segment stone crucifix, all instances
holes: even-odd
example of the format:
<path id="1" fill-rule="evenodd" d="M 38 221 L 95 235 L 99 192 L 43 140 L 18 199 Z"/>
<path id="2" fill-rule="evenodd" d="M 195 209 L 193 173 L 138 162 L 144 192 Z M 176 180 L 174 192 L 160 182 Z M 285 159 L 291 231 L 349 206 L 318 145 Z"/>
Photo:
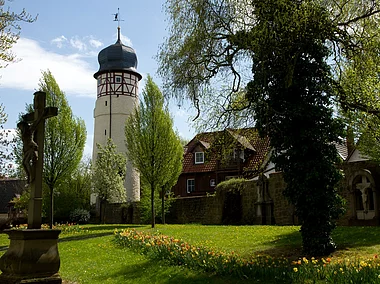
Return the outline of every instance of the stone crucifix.
<path id="1" fill-rule="evenodd" d="M 44 141 L 45 131 L 45 119 L 58 115 L 58 109 L 55 107 L 46 107 L 46 92 L 34 92 L 34 112 L 32 112 L 22 116 L 22 120 L 16 125 L 20 129 L 23 145 L 23 167 L 27 175 L 27 181 L 30 187 L 30 197 L 28 209 L 28 229 L 41 229 L 42 199 L 42 184 L 43 162 Z"/>
<path id="2" fill-rule="evenodd" d="M 362 182 L 357 184 L 356 183 L 356 188 L 360 190 L 362 195 L 362 199 L 363 209 L 364 213 L 368 213 L 369 207 L 369 202 L 368 189 L 371 188 L 371 183 L 367 182 L 366 177 L 364 176 L 362 176 Z"/>

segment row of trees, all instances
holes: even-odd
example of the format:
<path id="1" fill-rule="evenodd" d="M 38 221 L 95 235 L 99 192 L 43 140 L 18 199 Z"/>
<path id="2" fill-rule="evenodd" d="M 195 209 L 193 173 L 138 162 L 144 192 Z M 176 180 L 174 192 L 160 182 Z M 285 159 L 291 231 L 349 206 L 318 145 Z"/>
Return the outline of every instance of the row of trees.
<path id="1" fill-rule="evenodd" d="M 190 98 L 211 129 L 246 125 L 251 126 L 256 125 L 261 134 L 269 136 L 273 150 L 273 160 L 283 173 L 287 186 L 285 195 L 295 207 L 300 220 L 304 252 L 309 255 L 326 255 L 336 248 L 330 235 L 342 210 L 342 201 L 335 188 L 341 176 L 336 166 L 339 161 L 334 145 L 344 136 L 345 122 L 354 132 L 362 134 L 362 148 L 367 153 L 379 158 L 379 84 L 380 64 L 379 42 L 380 7 L 378 1 L 331 0 L 168 0 L 165 5 L 169 19 L 169 36 L 159 51 L 159 71 L 164 81 L 165 91 L 181 100 L 185 97 Z"/>
<path id="2" fill-rule="evenodd" d="M 49 223 L 51 228 L 54 222 L 53 216 L 57 216 L 60 221 L 66 220 L 78 209 L 89 211 L 90 193 L 96 193 L 101 203 L 100 209 L 104 211 L 104 202 L 115 203 L 126 202 L 126 193 L 124 185 L 126 166 L 126 153 L 119 153 L 115 144 L 109 139 L 106 145 L 96 145 L 99 149 L 97 158 L 92 168 L 90 161 L 81 161 L 85 144 L 86 134 L 84 121 L 74 116 L 67 102 L 65 95 L 61 90 L 50 71 L 43 71 L 39 86 L 47 95 L 47 105 L 57 107 L 59 111 L 58 116 L 47 120 L 45 127 L 44 164 L 43 175 L 44 187 L 44 213 L 50 217 Z M 162 217 L 164 222 L 165 210 L 164 198 L 176 182 L 181 171 L 183 148 L 178 136 L 172 129 L 173 123 L 168 110 L 164 105 L 164 99 L 160 91 L 149 75 L 143 94 L 143 100 L 140 105 L 128 119 L 125 128 L 128 157 L 141 174 L 142 188 L 148 188 L 151 193 L 150 198 L 145 189 L 143 193 L 143 201 L 151 201 L 151 213 L 142 212 L 151 217 L 153 228 L 155 224 L 155 201 L 158 190 L 162 196 Z M 14 155 L 21 171 L 22 160 L 22 143 L 20 138 L 15 141 Z M 19 201 L 20 207 L 26 207 L 29 193 L 25 192 L 23 197 Z M 32 112 L 32 105 L 26 105 L 26 112 Z M 104 212 L 101 212 L 101 217 L 104 221 Z M 54 211 L 54 203 L 57 209 Z M 23 176 L 23 172 L 18 173 Z"/>

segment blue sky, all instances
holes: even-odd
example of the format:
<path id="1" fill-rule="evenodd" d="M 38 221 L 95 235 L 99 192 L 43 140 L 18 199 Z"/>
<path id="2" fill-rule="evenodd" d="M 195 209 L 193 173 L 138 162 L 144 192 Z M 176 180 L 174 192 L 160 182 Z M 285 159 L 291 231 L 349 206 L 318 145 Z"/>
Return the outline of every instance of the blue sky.
<path id="1" fill-rule="evenodd" d="M 157 74 L 157 63 L 155 59 L 159 46 L 167 35 L 167 22 L 163 7 L 164 0 L 119 1 L 107 0 L 76 1 L 70 0 L 62 1 L 40 0 L 15 0 L 7 3 L 12 11 L 19 12 L 24 8 L 33 16 L 38 14 L 37 22 L 31 23 L 21 23 L 21 35 L 19 40 L 12 50 L 20 60 L 4 69 L 0 69 L 0 103 L 4 104 L 8 119 L 5 128 L 15 128 L 18 114 L 24 110 L 27 103 L 31 103 L 33 99 L 33 94 L 38 88 L 38 83 L 41 76 L 41 71 L 49 69 L 64 92 L 75 115 L 84 119 L 87 127 L 87 139 L 85 154 L 89 156 L 92 152 L 93 134 L 93 113 L 96 97 L 96 80 L 92 77 L 99 67 L 97 59 L 98 53 L 104 48 L 116 42 L 117 32 L 117 22 L 113 21 L 113 14 L 120 8 L 122 42 L 134 48 L 138 57 L 138 71 L 145 77 L 149 73 L 160 87 L 161 81 Z M 179 108 L 174 101 L 170 108 L 171 114 L 174 119 L 174 127 L 183 138 L 190 139 L 194 136 L 195 131 L 188 122 L 195 113 L 188 104 Z M 140 83 L 140 93 L 145 83 L 144 78 Z"/>

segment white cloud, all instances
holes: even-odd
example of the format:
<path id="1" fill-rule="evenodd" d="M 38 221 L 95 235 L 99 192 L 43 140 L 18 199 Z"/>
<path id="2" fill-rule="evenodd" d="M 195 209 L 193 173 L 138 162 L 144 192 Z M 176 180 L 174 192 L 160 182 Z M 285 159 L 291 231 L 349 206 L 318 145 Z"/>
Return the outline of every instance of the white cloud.
<path id="1" fill-rule="evenodd" d="M 95 39 L 92 39 L 92 37 L 89 41 L 90 45 L 95 48 L 97 49 L 102 46 L 103 46 L 103 43 Z"/>
<path id="2" fill-rule="evenodd" d="M 71 95 L 94 96 L 96 93 L 96 83 L 93 78 L 93 74 L 97 67 L 91 67 L 88 61 L 91 57 L 81 55 L 76 53 L 68 55 L 63 55 L 48 51 L 41 47 L 37 41 L 25 38 L 20 38 L 14 46 L 12 50 L 21 60 L 19 62 L 11 64 L 6 68 L 0 70 L 1 81 L 0 82 L 0 88 L 8 88 L 32 91 L 38 89 L 38 83 L 41 76 L 41 71 L 50 70 L 57 81 L 61 89 L 65 91 L 66 95 Z M 93 59 L 96 58 L 96 54 L 93 54 Z"/>
<path id="3" fill-rule="evenodd" d="M 57 46 L 58 48 L 62 48 L 63 47 L 63 43 L 66 42 L 67 42 L 67 38 L 65 36 L 61 35 L 61 36 L 56 38 L 52 40 L 51 39 L 51 44 L 53 44 Z"/>
<path id="4" fill-rule="evenodd" d="M 74 37 L 70 39 L 70 43 L 72 47 L 80 51 L 85 51 L 87 50 L 87 46 L 85 42 L 77 37 Z"/>

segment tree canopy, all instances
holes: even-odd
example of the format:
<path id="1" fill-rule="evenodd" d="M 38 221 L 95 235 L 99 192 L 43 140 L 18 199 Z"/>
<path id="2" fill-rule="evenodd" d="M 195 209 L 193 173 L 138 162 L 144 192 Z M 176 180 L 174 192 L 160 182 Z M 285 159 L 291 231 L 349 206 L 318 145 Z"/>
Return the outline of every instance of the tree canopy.
<path id="1" fill-rule="evenodd" d="M 222 128 L 245 124 L 256 126 L 262 135 L 268 135 L 274 149 L 272 159 L 283 173 L 287 186 L 284 192 L 295 208 L 302 225 L 303 248 L 306 254 L 321 255 L 330 253 L 335 246 L 331 238 L 331 232 L 335 226 L 335 221 L 342 212 L 342 201 L 335 188 L 340 177 L 337 167 L 338 159 L 334 144 L 344 135 L 342 121 L 333 115 L 335 102 L 344 110 L 365 109 L 355 98 L 360 97 L 363 93 L 348 94 L 343 78 L 349 75 L 349 68 L 355 67 L 354 56 L 374 58 L 366 50 L 367 43 L 378 36 L 379 6 L 376 1 L 334 1 L 256 0 L 252 1 L 222 0 L 169 0 L 166 6 L 170 24 L 170 35 L 160 49 L 159 58 L 160 64 L 159 71 L 163 78 L 166 92 L 179 98 L 188 97 L 206 117 L 210 128 Z M 371 66 L 370 59 L 364 66 Z"/>
<path id="2" fill-rule="evenodd" d="M 98 152 L 93 170 L 92 183 L 93 181 L 93 191 L 98 197 L 100 201 L 100 206 L 101 220 L 104 222 L 106 202 L 115 203 L 121 203 L 126 201 L 126 191 L 124 187 L 124 183 L 126 167 L 126 158 L 124 154 L 117 151 L 117 147 L 113 142 L 111 138 L 109 138 L 106 145 L 97 144 Z"/>
<path id="3" fill-rule="evenodd" d="M 59 87 L 55 79 L 50 71 L 43 71 L 39 84 L 40 90 L 46 93 L 46 106 L 58 107 L 58 116 L 50 118 L 45 122 L 44 160 L 43 173 L 43 181 L 50 192 L 50 203 L 48 207 L 45 201 L 45 209 L 50 209 L 50 224 L 52 227 L 54 211 L 53 201 L 54 191 L 57 187 L 72 177 L 73 172 L 76 170 L 82 158 L 84 148 L 86 139 L 86 127 L 83 119 L 74 116 L 64 93 Z M 21 140 L 16 148 L 16 156 L 22 157 Z M 34 111 L 29 104 L 26 108 L 26 112 Z"/>
<path id="4" fill-rule="evenodd" d="M 7 64 L 14 61 L 17 57 L 11 51 L 12 46 L 16 43 L 19 38 L 21 29 L 20 22 L 26 22 L 30 23 L 35 21 L 37 17 L 33 17 L 23 10 L 19 13 L 12 12 L 10 9 L 5 7 L 5 0 L 0 0 L 0 68 L 7 66 Z"/>
<path id="5" fill-rule="evenodd" d="M 143 183 L 149 185 L 151 192 L 152 227 L 155 227 L 154 196 L 155 191 L 161 189 L 164 196 L 166 189 L 170 188 L 175 184 L 182 169 L 182 162 L 183 150 L 180 139 L 173 129 L 173 122 L 168 110 L 164 105 L 164 99 L 162 94 L 157 85 L 153 82 L 152 78 L 148 75 L 146 84 L 142 94 L 142 100 L 139 107 L 131 115 L 126 122 L 125 130 L 127 150 L 127 157 L 131 160 L 133 165 L 138 169 L 141 175 L 141 179 Z"/>

